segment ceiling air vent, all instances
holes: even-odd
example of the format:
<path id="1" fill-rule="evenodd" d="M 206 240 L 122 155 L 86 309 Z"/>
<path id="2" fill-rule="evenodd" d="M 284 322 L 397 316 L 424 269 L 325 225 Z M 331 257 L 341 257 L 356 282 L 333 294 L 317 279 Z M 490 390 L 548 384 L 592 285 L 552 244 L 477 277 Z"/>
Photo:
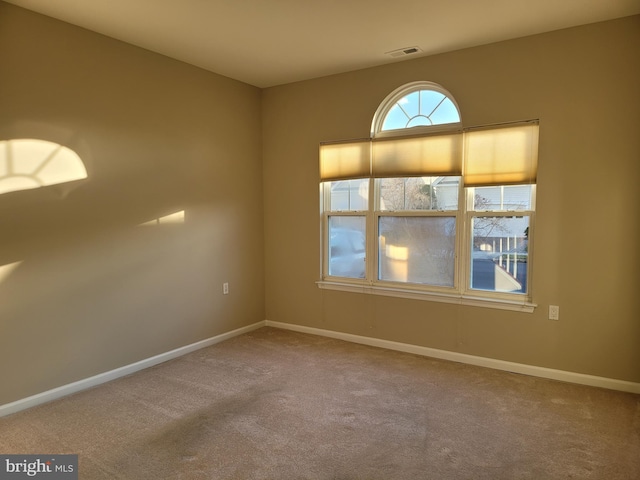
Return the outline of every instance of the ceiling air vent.
<path id="1" fill-rule="evenodd" d="M 420 48 L 416 46 L 411 46 L 413 47 L 407 47 L 387 52 L 385 54 L 395 58 L 400 57 L 417 54 L 423 52 Z"/>

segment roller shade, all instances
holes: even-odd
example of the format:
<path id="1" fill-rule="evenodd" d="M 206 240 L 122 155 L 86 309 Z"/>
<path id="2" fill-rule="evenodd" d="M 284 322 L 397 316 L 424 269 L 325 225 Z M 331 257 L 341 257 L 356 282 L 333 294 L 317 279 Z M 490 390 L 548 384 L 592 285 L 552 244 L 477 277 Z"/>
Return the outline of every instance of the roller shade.
<path id="1" fill-rule="evenodd" d="M 374 177 L 447 176 L 464 175 L 464 186 L 480 186 L 530 184 L 536 182 L 538 157 L 538 121 L 466 130 L 461 132 L 405 137 L 396 137 L 325 143 L 320 145 L 320 181 L 327 181 Z"/>
<path id="2" fill-rule="evenodd" d="M 374 177 L 397 177 L 420 176 L 453 175 L 460 175 L 462 171 L 462 154 L 463 148 L 462 133 L 443 134 L 427 136 L 381 139 L 372 141 L 372 173 Z"/>
<path id="3" fill-rule="evenodd" d="M 369 139 L 355 141 L 320 144 L 320 177 L 321 181 L 341 180 L 348 179 L 369 177 L 371 174 L 371 141 Z"/>
<path id="4" fill-rule="evenodd" d="M 537 174 L 538 146 L 538 133 L 539 127 L 537 122 L 530 122 L 521 124 L 477 130 L 465 131 L 464 186 L 483 186 L 536 183 Z"/>

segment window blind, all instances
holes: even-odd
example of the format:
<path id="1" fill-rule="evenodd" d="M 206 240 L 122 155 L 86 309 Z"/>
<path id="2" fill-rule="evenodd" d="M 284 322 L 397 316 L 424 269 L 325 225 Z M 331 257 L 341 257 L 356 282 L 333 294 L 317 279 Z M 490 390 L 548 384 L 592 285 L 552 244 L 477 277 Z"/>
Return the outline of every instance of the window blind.
<path id="1" fill-rule="evenodd" d="M 320 144 L 320 180 L 326 181 L 373 177 L 393 177 L 463 175 L 465 186 L 481 186 L 527 184 L 536 182 L 538 153 L 538 121 L 465 130 L 461 132 L 428 135 L 397 137 L 326 143 Z"/>
<path id="2" fill-rule="evenodd" d="M 462 133 L 399 138 L 395 137 L 372 141 L 372 173 L 374 177 L 393 177 L 458 175 L 462 174 Z"/>
<path id="3" fill-rule="evenodd" d="M 537 176 L 538 144 L 538 122 L 512 125 L 496 128 L 465 131 L 464 180 L 465 186 L 485 186 L 535 183 Z"/>
<path id="4" fill-rule="evenodd" d="M 320 144 L 320 178 L 322 182 L 327 181 L 369 177 L 371 174 L 371 144 L 370 139 L 345 142 L 336 142 Z"/>

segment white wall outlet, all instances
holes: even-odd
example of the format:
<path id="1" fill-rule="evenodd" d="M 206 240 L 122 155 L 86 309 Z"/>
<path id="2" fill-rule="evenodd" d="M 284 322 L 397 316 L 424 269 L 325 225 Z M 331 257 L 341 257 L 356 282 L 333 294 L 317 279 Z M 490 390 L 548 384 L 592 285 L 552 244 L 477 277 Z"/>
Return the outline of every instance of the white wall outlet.
<path id="1" fill-rule="evenodd" d="M 223 293 L 224 295 L 228 295 L 229 293 L 229 284 L 230 283 L 227 282 L 223 283 Z"/>
<path id="2" fill-rule="evenodd" d="M 559 308 L 561 307 L 554 305 L 550 305 L 549 308 L 549 313 L 548 318 L 551 320 L 559 320 Z"/>

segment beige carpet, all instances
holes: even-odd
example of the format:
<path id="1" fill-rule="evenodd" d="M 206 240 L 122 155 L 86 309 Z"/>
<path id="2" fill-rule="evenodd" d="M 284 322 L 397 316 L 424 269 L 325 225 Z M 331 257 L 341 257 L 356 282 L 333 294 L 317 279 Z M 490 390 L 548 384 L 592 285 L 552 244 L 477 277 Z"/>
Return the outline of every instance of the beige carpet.
<path id="1" fill-rule="evenodd" d="M 365 479 L 607 479 L 640 479 L 640 396 L 506 373 L 270 328 L 263 328 L 136 374 L 63 399 L 0 419 L 0 453 L 78 453 L 80 479 Z"/>

